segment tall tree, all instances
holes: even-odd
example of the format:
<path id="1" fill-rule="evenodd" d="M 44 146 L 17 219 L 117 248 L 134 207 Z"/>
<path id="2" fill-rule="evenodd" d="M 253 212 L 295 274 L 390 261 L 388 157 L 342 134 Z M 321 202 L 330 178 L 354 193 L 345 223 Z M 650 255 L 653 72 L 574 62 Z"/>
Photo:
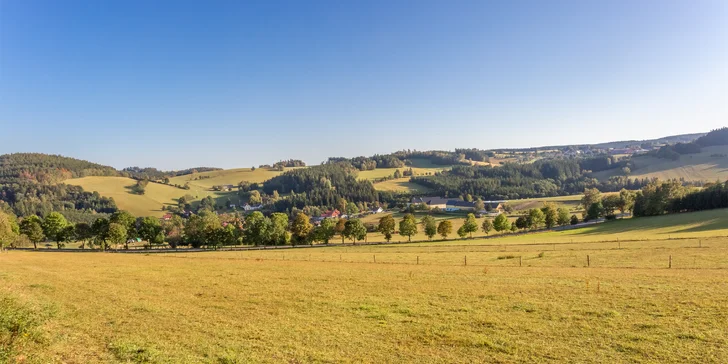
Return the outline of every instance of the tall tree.
<path id="1" fill-rule="evenodd" d="M 528 222 L 527 218 L 523 216 L 519 216 L 516 220 L 514 226 L 515 226 L 519 229 L 527 229 L 528 227 Z"/>
<path id="2" fill-rule="evenodd" d="M 338 219 L 334 228 L 336 233 L 340 235 L 342 244 L 344 243 L 344 239 L 345 239 L 343 232 L 345 228 L 346 220 L 347 219 Z"/>
<path id="3" fill-rule="evenodd" d="M 414 215 L 410 214 L 406 214 L 403 219 L 399 224 L 399 231 L 400 235 L 408 237 L 408 241 L 411 241 L 411 236 L 415 235 L 418 232 L 416 219 L 415 219 Z"/>
<path id="4" fill-rule="evenodd" d="M 17 238 L 19 234 L 19 227 L 15 221 L 15 216 L 0 210 L 0 253 L 6 247 L 13 243 Z"/>
<path id="5" fill-rule="evenodd" d="M 602 203 L 604 210 L 604 215 L 609 216 L 614 215 L 615 211 L 619 208 L 622 203 L 622 201 L 619 195 L 611 194 L 606 196 L 602 198 Z"/>
<path id="6" fill-rule="evenodd" d="M 314 229 L 314 239 L 317 241 L 323 242 L 324 244 L 328 244 L 330 239 L 335 235 L 335 223 L 333 219 L 327 218 L 320 222 L 322 223 Z"/>
<path id="7" fill-rule="evenodd" d="M 245 218 L 245 222 L 244 241 L 246 244 L 263 245 L 268 241 L 271 222 L 259 211 L 254 211 Z"/>
<path id="8" fill-rule="evenodd" d="M 92 224 L 91 228 L 93 236 L 93 240 L 94 244 L 98 246 L 105 251 L 108 247 L 108 239 L 109 225 L 110 223 L 108 219 L 104 218 L 97 218 Z"/>
<path id="9" fill-rule="evenodd" d="M 37 244 L 45 240 L 45 236 L 43 230 L 41 226 L 42 221 L 38 216 L 34 215 L 30 215 L 22 220 L 19 226 L 20 229 L 20 233 L 26 235 L 33 244 L 36 251 L 37 249 Z"/>
<path id="10" fill-rule="evenodd" d="M 121 224 L 117 223 L 110 223 L 108 230 L 108 239 L 109 243 L 116 246 L 124 244 L 127 240 L 127 232 L 125 226 Z"/>
<path id="11" fill-rule="evenodd" d="M 546 227 L 546 228 L 550 229 L 557 225 L 558 218 L 558 214 L 555 208 L 550 204 L 548 204 L 541 209 L 544 217 L 543 221 Z"/>
<path id="12" fill-rule="evenodd" d="M 478 225 L 475 217 L 473 213 L 469 213 L 466 218 L 464 223 L 462 227 L 465 232 L 465 233 L 470 235 L 470 238 L 472 238 L 472 234 L 478 230 Z"/>
<path id="13" fill-rule="evenodd" d="M 66 227 L 68 223 L 66 219 L 63 215 L 58 212 L 52 212 L 45 218 L 42 224 L 42 227 L 45 235 L 57 243 L 57 247 L 60 249 L 64 244 L 63 243 L 67 232 Z"/>
<path id="14" fill-rule="evenodd" d="M 270 224 L 269 241 L 274 245 L 286 245 L 290 240 L 290 233 L 287 231 L 289 223 L 289 219 L 287 214 L 283 213 L 273 213 L 270 217 Z"/>
<path id="15" fill-rule="evenodd" d="M 199 248 L 204 245 L 208 244 L 213 240 L 214 236 L 210 236 L 221 226 L 218 215 L 213 212 L 207 211 L 206 210 L 197 215 L 192 215 L 187 221 L 184 228 L 184 233 L 188 243 L 194 248 Z"/>
<path id="16" fill-rule="evenodd" d="M 462 239 L 466 237 L 468 234 L 463 224 L 457 231 L 458 236 Z"/>
<path id="17" fill-rule="evenodd" d="M 137 219 L 130 213 L 126 211 L 121 210 L 116 212 L 115 212 L 110 216 L 109 221 L 111 223 L 116 223 L 124 226 L 127 232 L 127 239 L 134 239 L 138 237 L 136 226 Z"/>
<path id="18" fill-rule="evenodd" d="M 432 216 L 426 215 L 426 216 L 422 218 L 422 223 L 424 227 L 424 231 L 429 240 L 433 240 L 432 239 L 437 233 L 437 225 L 435 220 Z"/>
<path id="19" fill-rule="evenodd" d="M 603 216 L 604 212 L 604 208 L 600 200 L 599 202 L 593 203 L 589 208 L 586 213 L 586 219 L 589 220 L 597 219 Z"/>
<path id="20" fill-rule="evenodd" d="M 581 201 L 584 211 L 587 211 L 593 204 L 601 201 L 601 194 L 599 190 L 595 188 L 584 189 L 584 195 Z"/>
<path id="21" fill-rule="evenodd" d="M 492 229 L 493 229 L 493 225 L 492 223 L 489 219 L 485 219 L 482 224 L 481 227 L 482 230 L 487 236 Z"/>
<path id="22" fill-rule="evenodd" d="M 302 212 L 299 212 L 294 219 L 291 225 L 291 230 L 292 238 L 291 240 L 293 244 L 302 244 L 306 243 L 312 229 L 309 216 Z"/>
<path id="23" fill-rule="evenodd" d="M 345 224 L 345 228 L 343 232 L 343 236 L 355 242 L 359 240 L 364 240 L 367 232 L 365 227 L 361 220 L 357 219 L 349 219 Z"/>
<path id="24" fill-rule="evenodd" d="M 620 200 L 617 207 L 623 214 L 627 211 L 631 211 L 634 205 L 635 199 L 635 193 L 631 191 L 625 189 L 621 189 L 619 196 Z"/>
<path id="25" fill-rule="evenodd" d="M 527 217 L 528 226 L 532 229 L 537 229 L 541 227 L 545 222 L 545 216 L 543 212 L 539 209 L 533 209 L 529 210 Z"/>
<path id="26" fill-rule="evenodd" d="M 88 242 L 93 236 L 92 228 L 88 223 L 80 222 L 75 225 L 76 237 L 81 243 L 81 249 L 85 248 L 85 247 Z"/>
<path id="27" fill-rule="evenodd" d="M 570 216 L 569 215 L 569 211 L 565 208 L 561 207 L 557 209 L 557 224 L 560 226 L 568 225 L 569 223 Z"/>
<path id="28" fill-rule="evenodd" d="M 140 237 L 144 240 L 148 242 L 149 248 L 156 244 L 161 244 L 164 240 L 163 229 L 161 225 L 160 220 L 154 217 L 149 216 L 141 219 L 139 223 L 139 229 L 138 233 Z M 125 230 L 126 232 L 126 225 Z"/>
<path id="29" fill-rule="evenodd" d="M 437 233 L 441 235 L 443 239 L 447 239 L 447 236 L 452 233 L 453 225 L 452 227 L 452 222 L 449 220 L 443 220 L 438 224 Z"/>
<path id="30" fill-rule="evenodd" d="M 395 232 L 395 221 L 392 215 L 387 215 L 381 218 L 380 218 L 377 230 L 384 235 L 386 242 L 390 242 L 394 232 Z"/>
<path id="31" fill-rule="evenodd" d="M 495 219 L 493 223 L 493 227 L 495 231 L 500 232 L 507 230 L 510 227 L 509 224 L 507 216 L 505 214 L 501 213 Z"/>

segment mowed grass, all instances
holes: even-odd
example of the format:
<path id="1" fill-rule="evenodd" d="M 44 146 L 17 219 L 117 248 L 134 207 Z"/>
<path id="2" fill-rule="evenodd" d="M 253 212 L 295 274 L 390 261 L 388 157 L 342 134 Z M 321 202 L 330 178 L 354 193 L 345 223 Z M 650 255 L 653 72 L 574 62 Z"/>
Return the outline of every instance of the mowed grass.
<path id="1" fill-rule="evenodd" d="M 563 207 L 569 209 L 570 211 L 581 210 L 581 200 L 584 195 L 573 195 L 569 196 L 561 196 L 551 197 L 535 198 L 511 200 L 506 202 L 516 211 L 523 211 L 535 208 L 542 208 L 547 203 L 551 203 L 559 207 Z"/>
<path id="2" fill-rule="evenodd" d="M 718 180 L 725 181 L 728 177 L 728 146 L 714 146 L 702 148 L 701 153 L 694 154 L 682 155 L 677 161 L 646 156 L 638 156 L 633 158 L 634 168 L 631 169 L 630 178 L 652 178 L 656 177 L 662 180 L 674 179 L 678 179 L 682 178 L 688 181 L 708 181 L 712 182 Z M 622 175 L 621 170 L 611 170 L 597 173 L 593 175 L 600 180 L 605 180 L 614 175 Z"/>
<path id="3" fill-rule="evenodd" d="M 390 254 L 418 254 L 425 257 L 422 265 L 349 260 L 354 255 L 384 257 L 383 247 L 294 249 L 289 251 L 188 253 L 175 256 L 96 253 L 65 253 L 12 252 L 0 255 L 0 297 L 37 320 L 15 344 L 9 357 L 31 363 L 142 362 L 150 363 L 325 362 L 649 362 L 718 363 L 728 362 L 728 297 L 728 269 L 650 269 L 583 267 L 514 266 L 518 259 L 491 257 L 491 262 L 505 262 L 500 266 L 463 265 L 449 260 L 464 253 L 455 246 L 442 253 L 442 248 L 418 247 L 419 251 L 395 252 Z M 725 247 L 691 248 L 698 254 L 725 261 Z M 553 251 L 540 258 L 532 251 L 528 261 L 548 260 Z M 622 254 L 659 249 L 623 249 Z M 328 261 L 317 261 L 317 254 L 328 254 Z M 0 317 L 11 318 L 7 311 L 0 311 Z M 476 259 L 475 252 L 467 252 L 469 259 Z M 515 253 L 482 253 L 507 256 Z M 332 255 L 343 255 L 341 262 Z"/>
<path id="4" fill-rule="evenodd" d="M 404 178 L 396 179 L 379 182 L 374 184 L 375 189 L 382 191 L 402 192 L 417 193 L 422 194 L 432 192 L 429 188 L 418 184 L 410 182 L 409 176 Z"/>
<path id="5" fill-rule="evenodd" d="M 105 197 L 110 197 L 114 199 L 119 209 L 128 211 L 137 216 L 159 216 L 163 215 L 162 206 L 169 204 L 176 204 L 176 199 L 190 193 L 191 192 L 176 187 L 155 183 L 148 183 L 144 196 L 131 193 L 130 188 L 136 184 L 135 180 L 124 177 L 101 177 L 93 176 L 66 180 L 67 184 L 80 186 L 85 190 L 91 192 L 95 191 Z"/>
<path id="6" fill-rule="evenodd" d="M 242 181 L 254 183 L 261 183 L 293 168 L 287 168 L 283 171 L 276 171 L 265 168 L 257 168 L 253 170 L 249 168 L 240 168 L 234 169 L 204 172 L 174 177 L 170 179 L 170 184 L 176 184 L 183 185 L 188 182 L 192 185 L 195 185 L 205 189 L 209 189 L 216 185 L 224 185 L 229 184 L 235 186 Z"/>

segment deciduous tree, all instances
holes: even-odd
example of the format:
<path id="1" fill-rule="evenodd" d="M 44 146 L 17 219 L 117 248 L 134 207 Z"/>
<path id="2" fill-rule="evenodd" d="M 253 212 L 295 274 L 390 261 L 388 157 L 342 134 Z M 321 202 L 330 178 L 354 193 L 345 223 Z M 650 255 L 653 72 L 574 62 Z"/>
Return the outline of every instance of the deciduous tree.
<path id="1" fill-rule="evenodd" d="M 58 212 L 51 212 L 44 220 L 42 226 L 45 235 L 57 243 L 57 246 L 59 249 L 63 247 L 67 231 L 65 226 L 68 226 L 68 222 L 64 216 Z"/>
<path id="2" fill-rule="evenodd" d="M 417 224 L 414 215 L 410 214 L 406 214 L 403 219 L 399 224 L 399 231 L 400 235 L 408 237 L 408 241 L 411 241 L 411 236 L 417 234 Z"/>
<path id="3" fill-rule="evenodd" d="M 495 219 L 493 223 L 493 227 L 495 231 L 500 232 L 504 231 L 510 227 L 509 225 L 507 216 L 505 214 L 501 213 Z"/>
<path id="4" fill-rule="evenodd" d="M 33 244 L 36 251 L 37 249 L 37 244 L 45 240 L 45 236 L 43 230 L 41 226 L 42 221 L 38 216 L 34 215 L 30 215 L 22 220 L 19 226 L 20 229 L 20 233 L 26 235 Z"/>
<path id="5" fill-rule="evenodd" d="M 470 239 L 472 236 L 473 232 L 477 232 L 478 228 L 477 222 L 475 217 L 473 213 L 469 213 L 466 218 L 462 227 L 464 229 L 465 233 L 470 235 Z"/>
<path id="6" fill-rule="evenodd" d="M 429 240 L 433 240 L 432 239 L 437 233 L 437 225 L 434 218 L 432 216 L 426 215 L 426 216 L 422 218 L 422 223 L 424 227 L 424 231 Z"/>
<path id="7" fill-rule="evenodd" d="M 489 219 L 485 219 L 482 224 L 481 227 L 482 230 L 487 236 L 489 233 L 493 228 L 493 224 Z"/>
<path id="8" fill-rule="evenodd" d="M 447 239 L 447 236 L 452 233 L 453 225 L 452 227 L 452 222 L 449 220 L 442 220 L 438 225 L 437 231 L 439 235 L 441 235 L 443 239 Z"/>
<path id="9" fill-rule="evenodd" d="M 361 220 L 355 218 L 353 219 L 349 219 L 345 224 L 345 228 L 343 232 L 343 236 L 355 242 L 359 240 L 364 240 L 367 232 L 365 227 Z"/>
<path id="10" fill-rule="evenodd" d="M 294 219 L 291 225 L 291 230 L 292 238 L 291 240 L 293 244 L 302 244 L 306 243 L 311 233 L 312 227 L 309 216 L 302 212 L 299 212 Z"/>
<path id="11" fill-rule="evenodd" d="M 395 221 L 392 215 L 387 215 L 381 218 L 380 218 L 377 230 L 384 235 L 386 242 L 390 242 L 394 232 L 395 232 Z"/>

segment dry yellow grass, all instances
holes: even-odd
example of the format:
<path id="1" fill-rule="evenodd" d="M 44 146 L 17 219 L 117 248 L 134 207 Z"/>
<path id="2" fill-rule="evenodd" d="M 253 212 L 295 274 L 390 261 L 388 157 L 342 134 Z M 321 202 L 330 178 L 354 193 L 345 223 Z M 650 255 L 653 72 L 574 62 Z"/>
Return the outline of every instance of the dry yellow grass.
<path id="1" fill-rule="evenodd" d="M 33 316 L 39 320 L 16 342 L 9 357 L 31 363 L 145 362 L 149 363 L 330 362 L 647 362 L 720 363 L 728 361 L 727 319 L 728 270 L 580 268 L 418 265 L 276 260 L 255 260 L 259 253 L 265 259 L 281 252 L 215 253 L 187 254 L 183 257 L 88 253 L 84 254 L 13 252 L 0 255 L 0 295 L 7 310 L 0 311 L 2 318 Z M 419 248 L 430 259 L 451 259 L 432 248 Z M 386 254 L 369 248 L 352 248 L 350 255 Z M 725 259 L 725 251 L 707 247 L 700 252 Z M 324 254 L 329 248 L 309 249 Z M 492 260 L 512 263 L 513 259 Z"/>
<path id="2" fill-rule="evenodd" d="M 685 155 L 680 156 L 680 159 L 675 161 L 646 156 L 638 156 L 633 158 L 634 169 L 632 167 L 630 178 L 652 178 L 656 177 L 662 180 L 682 178 L 689 181 L 708 181 L 712 182 L 718 180 L 725 181 L 728 177 L 728 146 L 703 147 L 701 153 Z M 595 173 L 595 177 L 601 180 L 605 180 L 612 175 L 621 175 L 621 171 L 613 170 L 603 172 Z"/>
<path id="3" fill-rule="evenodd" d="M 204 172 L 174 177 L 170 179 L 170 184 L 176 184 L 183 185 L 188 182 L 192 185 L 198 186 L 204 189 L 209 189 L 216 185 L 222 185 L 229 184 L 237 186 L 239 182 L 244 181 L 255 183 L 261 183 L 282 173 L 281 171 L 275 171 L 265 168 L 256 168 L 254 171 L 249 168 L 240 168 L 234 169 Z M 291 168 L 285 169 L 290 170 Z"/>
<path id="4" fill-rule="evenodd" d="M 135 185 L 136 181 L 132 179 L 123 177 L 97 177 L 93 176 L 66 180 L 65 183 L 83 187 L 85 191 L 96 192 L 105 197 L 113 197 L 119 209 L 126 210 L 137 216 L 159 216 L 163 215 L 162 206 L 168 204 L 176 204 L 176 199 L 190 193 L 196 193 L 174 187 L 156 183 L 149 183 L 146 188 L 145 195 L 132 194 L 129 188 Z M 199 191 L 204 193 L 199 197 L 201 198 L 212 192 Z"/>

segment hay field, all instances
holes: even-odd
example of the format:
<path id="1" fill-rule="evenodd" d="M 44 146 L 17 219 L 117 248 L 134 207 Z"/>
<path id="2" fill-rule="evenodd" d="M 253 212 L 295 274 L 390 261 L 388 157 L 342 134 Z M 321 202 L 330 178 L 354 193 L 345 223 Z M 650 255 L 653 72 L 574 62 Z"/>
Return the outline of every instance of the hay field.
<path id="1" fill-rule="evenodd" d="M 654 362 L 719 363 L 728 361 L 727 269 L 603 268 L 536 266 L 535 260 L 543 259 L 559 266 L 558 259 L 546 251 L 544 258 L 529 259 L 533 266 L 515 267 L 515 259 L 499 259 L 492 254 L 510 254 L 505 252 L 483 253 L 492 262 L 504 262 L 500 265 L 479 266 L 474 252 L 467 252 L 472 265 L 450 265 L 450 260 L 463 251 L 440 252 L 441 248 L 417 248 L 424 261 L 421 265 L 387 263 L 385 257 L 384 247 L 298 249 L 285 252 L 287 261 L 277 257 L 281 251 L 188 253 L 175 256 L 96 253 L 65 253 L 13 252 L 0 254 L 0 299 L 2 323 L 25 318 L 21 334 L 3 354 L 9 359 L 32 363 L 60 362 L 73 363 L 104 362 L 157 363 L 322 362 Z M 692 249 L 698 255 L 725 263 L 726 249 L 717 247 L 698 248 L 667 248 L 675 254 L 683 249 Z M 317 254 L 344 254 L 344 261 L 317 261 Z M 619 250 L 626 260 L 640 259 L 642 249 Z M 385 263 L 356 262 L 354 255 L 375 255 Z M 292 260 L 295 254 L 315 254 L 312 260 Z M 10 336 L 0 331 L 0 341 Z"/>

